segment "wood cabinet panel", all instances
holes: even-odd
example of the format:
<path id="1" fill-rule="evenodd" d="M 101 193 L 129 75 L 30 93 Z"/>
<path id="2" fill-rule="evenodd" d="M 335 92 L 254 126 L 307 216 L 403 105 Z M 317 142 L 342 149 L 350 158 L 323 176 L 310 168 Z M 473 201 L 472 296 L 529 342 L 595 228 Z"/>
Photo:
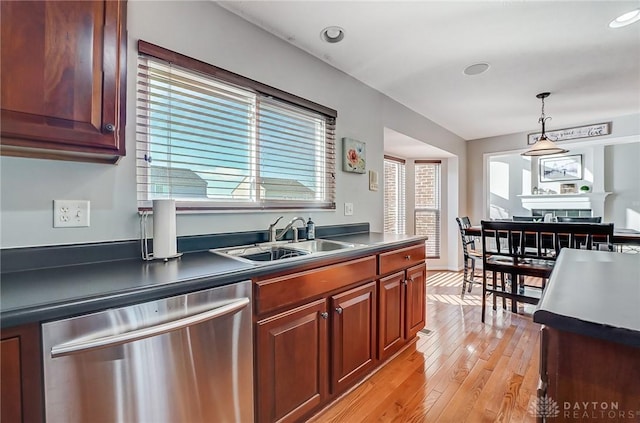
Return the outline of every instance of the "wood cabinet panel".
<path id="1" fill-rule="evenodd" d="M 640 348 L 560 330 L 543 325 L 541 336 L 541 389 L 538 394 L 545 394 L 559 405 L 560 413 L 553 421 L 575 421 L 592 419 L 619 422 L 634 420 L 639 417 L 636 413 L 640 405 L 638 401 L 640 390 L 640 367 L 638 363 L 640 355 Z"/>
<path id="2" fill-rule="evenodd" d="M 331 297 L 330 302 L 330 309 L 332 316 L 332 330 L 331 335 L 332 347 L 332 365 L 331 390 L 332 394 L 344 391 L 348 387 L 373 369 L 376 359 L 376 329 L 377 325 L 376 300 L 376 285 L 374 281 Z"/>
<path id="3" fill-rule="evenodd" d="M 257 350 L 256 358 L 257 372 L 258 409 L 256 414 L 259 422 L 268 422 L 279 421 L 284 422 L 295 421 L 325 400 L 328 389 L 328 349 L 327 342 L 328 320 L 326 316 L 326 301 L 322 299 L 258 322 L 256 326 Z"/>
<path id="4" fill-rule="evenodd" d="M 426 318 L 426 266 L 422 264 L 406 270 L 406 315 L 405 328 L 406 332 L 405 339 L 411 339 L 425 326 Z"/>
<path id="5" fill-rule="evenodd" d="M 416 265 L 424 261 L 425 257 L 425 247 L 424 243 L 419 244 L 421 245 L 408 247 L 380 254 L 379 259 L 379 274 L 383 275 L 400 270 L 405 269 L 408 267 Z"/>
<path id="6" fill-rule="evenodd" d="M 404 345 L 405 304 L 404 293 L 405 271 L 400 271 L 384 278 L 379 281 L 378 338 L 378 345 L 379 359 L 384 360 L 390 357 Z"/>
<path id="7" fill-rule="evenodd" d="M 21 2 L 2 0 L 1 5 L 1 50 L 2 72 L 1 115 L 2 154 L 10 155 L 106 162 L 113 162 L 125 154 L 126 48 L 126 1 L 35 1 Z"/>
<path id="8" fill-rule="evenodd" d="M 376 257 L 365 257 L 360 259 L 285 276 L 258 282 L 255 285 L 256 314 L 262 314 L 303 302 L 357 282 L 375 279 L 376 269 Z"/>
<path id="9" fill-rule="evenodd" d="M 1 379 L 0 390 L 1 394 L 0 411 L 0 421 L 9 422 L 22 422 L 22 398 L 20 374 L 21 367 L 20 352 L 20 339 L 16 337 L 4 339 L 0 343 L 0 356 L 1 366 L 0 371 Z"/>
<path id="10" fill-rule="evenodd" d="M 0 344 L 0 389 L 1 393 L 0 410 L 0 422 L 10 422 L 39 423 L 44 421 L 43 413 L 42 374 L 42 369 L 40 351 L 40 328 L 38 324 L 31 324 L 3 329 Z"/>

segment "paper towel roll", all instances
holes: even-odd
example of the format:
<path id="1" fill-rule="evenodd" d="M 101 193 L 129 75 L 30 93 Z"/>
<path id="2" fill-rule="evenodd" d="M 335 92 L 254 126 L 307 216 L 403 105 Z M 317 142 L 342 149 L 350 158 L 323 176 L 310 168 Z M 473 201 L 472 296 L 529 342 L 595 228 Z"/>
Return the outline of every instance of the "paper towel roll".
<path id="1" fill-rule="evenodd" d="M 176 227 L 176 217 L 175 200 L 171 199 L 160 199 L 158 200 L 153 200 L 153 257 L 156 259 L 170 258 L 176 256 L 177 252 Z"/>

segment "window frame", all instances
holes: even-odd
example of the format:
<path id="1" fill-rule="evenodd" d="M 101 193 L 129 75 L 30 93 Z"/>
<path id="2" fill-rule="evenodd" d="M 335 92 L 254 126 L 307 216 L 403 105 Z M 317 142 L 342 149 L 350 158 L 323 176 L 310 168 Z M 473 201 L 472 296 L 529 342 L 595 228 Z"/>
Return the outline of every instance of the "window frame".
<path id="1" fill-rule="evenodd" d="M 435 230 L 436 234 L 436 238 L 434 241 L 436 250 L 434 255 L 427 247 L 427 254 L 426 258 L 433 259 L 440 259 L 441 255 L 442 241 L 442 160 L 414 160 L 414 184 L 415 188 L 414 196 L 417 196 L 417 184 L 415 179 L 418 175 L 417 168 L 421 165 L 428 165 L 430 164 L 438 166 L 438 175 L 437 179 L 438 185 L 436 188 L 437 200 L 437 207 L 418 207 L 416 202 L 414 199 L 414 228 L 417 228 L 417 221 L 419 213 L 434 213 L 437 224 Z M 431 240 L 427 240 L 427 246 L 428 246 Z M 417 229 L 413 231 L 417 233 Z"/>
<path id="2" fill-rule="evenodd" d="M 383 177 L 384 181 L 385 207 L 383 214 L 384 232 L 398 234 L 406 234 L 407 213 L 406 212 L 406 160 L 388 155 L 384 155 L 384 159 L 383 163 L 385 167 L 385 173 Z M 387 185 L 386 162 L 398 164 L 399 169 L 402 165 L 402 175 L 398 174 L 395 182 L 395 186 L 397 207 L 397 212 L 398 220 L 395 225 L 395 230 L 392 232 L 387 232 L 386 223 L 387 210 L 386 203 Z"/>
<path id="3" fill-rule="evenodd" d="M 252 91 L 269 101 L 279 102 L 302 112 L 310 112 L 321 115 L 326 121 L 324 153 L 313 157 L 321 157 L 321 162 L 324 166 L 323 170 L 315 172 L 323 175 L 323 186 L 327 191 L 322 200 L 309 201 L 300 199 L 292 200 L 280 200 L 274 199 L 259 201 L 236 202 L 223 200 L 219 201 L 206 199 L 199 201 L 176 199 L 177 209 L 182 210 L 222 211 L 239 210 L 255 211 L 266 210 L 325 209 L 335 209 L 335 120 L 337 116 L 337 111 L 306 99 L 226 70 L 190 57 L 172 51 L 139 39 L 138 44 L 139 55 L 166 62 L 189 71 L 200 73 L 220 81 L 242 89 Z M 138 198 L 138 211 L 150 210 L 152 198 L 148 196 L 152 189 L 147 188 L 138 193 L 145 198 Z M 144 178 L 145 170 L 139 171 L 143 167 L 137 166 L 136 171 L 136 179 Z M 139 156 L 139 141 L 137 135 L 136 140 L 136 151 Z M 148 178 L 150 171 L 150 167 L 146 169 Z M 135 182 L 138 187 L 140 182 Z M 143 138 L 147 135 L 139 135 Z"/>

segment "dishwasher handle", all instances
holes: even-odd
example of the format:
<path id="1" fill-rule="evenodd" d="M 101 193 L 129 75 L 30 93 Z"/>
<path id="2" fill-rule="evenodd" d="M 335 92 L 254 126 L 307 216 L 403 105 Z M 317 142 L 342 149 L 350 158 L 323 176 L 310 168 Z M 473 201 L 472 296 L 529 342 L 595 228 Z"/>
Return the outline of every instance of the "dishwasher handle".
<path id="1" fill-rule="evenodd" d="M 233 313 L 247 306 L 250 302 L 249 298 L 244 297 L 223 306 L 208 311 L 158 325 L 111 336 L 94 339 L 86 341 L 74 342 L 70 342 L 52 347 L 51 352 L 51 357 L 56 358 L 74 354 L 87 352 L 98 349 L 116 346 L 182 329 L 186 327 L 190 326 Z"/>

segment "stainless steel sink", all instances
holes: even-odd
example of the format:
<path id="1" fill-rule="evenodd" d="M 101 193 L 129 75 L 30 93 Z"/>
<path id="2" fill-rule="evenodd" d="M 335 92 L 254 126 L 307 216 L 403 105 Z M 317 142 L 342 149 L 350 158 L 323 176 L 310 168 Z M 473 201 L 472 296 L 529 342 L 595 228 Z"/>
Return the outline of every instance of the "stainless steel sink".
<path id="1" fill-rule="evenodd" d="M 349 243 L 338 241 L 322 239 L 295 242 L 286 241 L 265 243 L 242 246 L 214 249 L 210 250 L 211 252 L 240 260 L 254 263 L 259 262 L 267 262 L 311 255 L 322 255 L 360 246 L 360 244 Z"/>
<path id="2" fill-rule="evenodd" d="M 349 243 L 331 240 L 321 239 L 316 239 L 314 240 L 302 241 L 289 244 L 289 248 L 304 251 L 308 253 L 316 253 L 333 251 L 356 247 L 357 245 L 353 243 Z"/>

